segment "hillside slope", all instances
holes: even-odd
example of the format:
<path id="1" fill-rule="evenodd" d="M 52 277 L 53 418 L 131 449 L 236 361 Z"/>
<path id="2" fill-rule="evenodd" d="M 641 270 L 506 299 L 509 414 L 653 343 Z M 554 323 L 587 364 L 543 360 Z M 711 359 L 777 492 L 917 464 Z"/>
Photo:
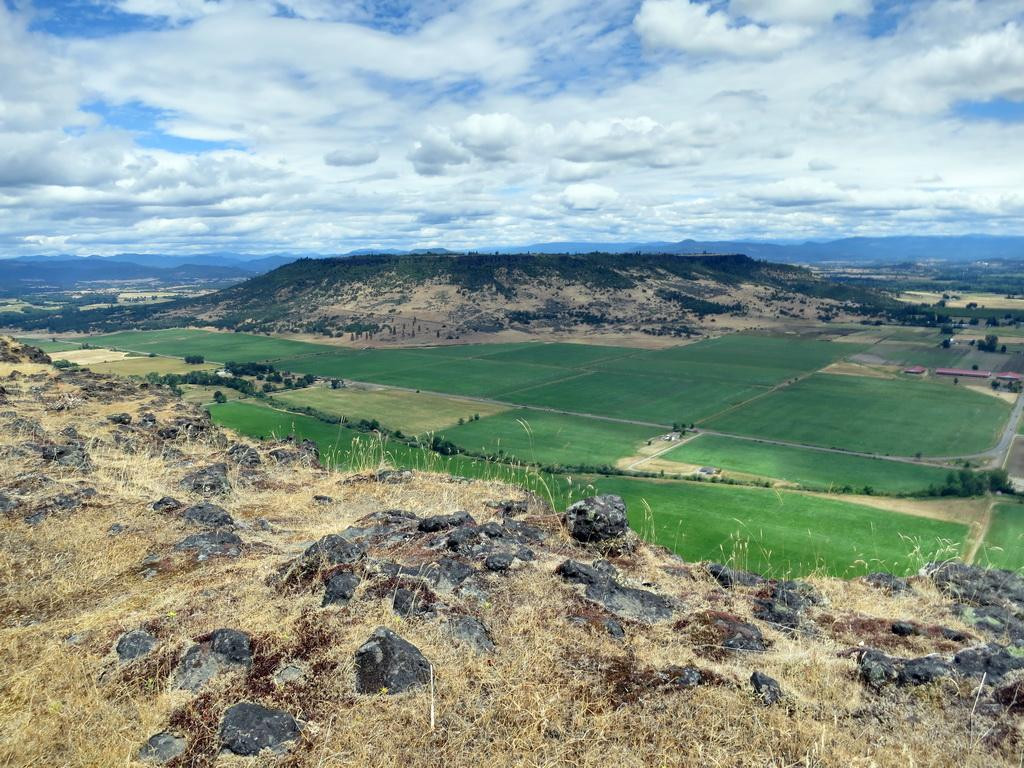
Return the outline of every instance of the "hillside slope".
<path id="1" fill-rule="evenodd" d="M 573 332 L 681 335 L 731 323 L 748 326 L 784 319 L 846 318 L 871 314 L 892 302 L 877 292 L 824 281 L 803 268 L 757 261 L 741 255 L 593 254 L 587 254 L 358 256 L 335 259 L 303 259 L 216 293 L 155 308 L 131 308 L 74 317 L 80 327 L 91 322 L 92 327 L 206 325 L 251 331 L 430 340 L 513 329 L 530 333 Z M 60 329 L 59 317 L 51 327 Z"/>
<path id="2" fill-rule="evenodd" d="M 1018 765 L 1024 746 L 1024 580 L 1010 574 L 945 564 L 908 581 L 878 575 L 859 581 L 773 582 L 718 566 L 685 562 L 623 530 L 614 500 L 592 501 L 566 515 L 512 487 L 368 466 L 360 475 L 322 470 L 308 444 L 239 442 L 168 391 L 80 371 L 57 372 L 41 357 L 2 340 L 0 351 L 0 764 L 57 766 L 166 765 L 399 766 L 539 765 L 610 766 L 973 766 Z"/>

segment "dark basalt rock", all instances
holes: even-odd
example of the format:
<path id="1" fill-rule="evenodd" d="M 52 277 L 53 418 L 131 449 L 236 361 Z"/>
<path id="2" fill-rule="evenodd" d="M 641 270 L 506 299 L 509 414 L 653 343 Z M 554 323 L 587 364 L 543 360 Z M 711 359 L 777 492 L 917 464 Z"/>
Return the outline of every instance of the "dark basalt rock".
<path id="1" fill-rule="evenodd" d="M 396 614 L 406 619 L 436 616 L 433 603 L 418 592 L 402 587 L 395 589 L 392 601 L 392 608 Z"/>
<path id="2" fill-rule="evenodd" d="M 224 494 L 229 492 L 231 488 L 227 473 L 227 465 L 223 463 L 217 463 L 200 469 L 185 476 L 181 482 L 182 486 L 196 493 L 205 495 Z"/>
<path id="3" fill-rule="evenodd" d="M 262 461 L 259 454 L 253 447 L 241 443 L 237 443 L 228 450 L 228 456 L 236 465 L 246 468 L 253 468 L 260 465 Z"/>
<path id="4" fill-rule="evenodd" d="M 40 454 L 44 461 L 71 469 L 77 469 L 85 471 L 91 469 L 92 465 L 90 457 L 83 444 L 78 442 L 72 442 L 61 445 L 49 445 L 41 447 Z"/>
<path id="5" fill-rule="evenodd" d="M 117 414 L 112 414 L 107 417 L 107 420 L 112 423 L 118 425 L 129 425 L 132 423 L 133 419 L 132 415 L 128 413 L 119 413 Z"/>
<path id="6" fill-rule="evenodd" d="M 182 507 L 182 503 L 173 497 L 165 496 L 151 504 L 151 510 L 162 513 L 166 513 L 176 511 Z"/>
<path id="7" fill-rule="evenodd" d="M 896 621 L 891 623 L 890 631 L 895 635 L 902 637 L 907 637 L 921 634 L 921 630 L 914 623 L 906 621 Z"/>
<path id="8" fill-rule="evenodd" d="M 510 570 L 514 562 L 515 555 L 507 553 L 494 553 L 485 558 L 484 565 L 487 570 L 494 572 L 504 572 Z"/>
<path id="9" fill-rule="evenodd" d="M 1024 710 L 1024 680 L 1018 680 L 998 689 L 994 692 L 993 699 L 1004 708 L 1009 714 L 1021 714 Z"/>
<path id="10" fill-rule="evenodd" d="M 601 495 L 580 500 L 569 507 L 565 513 L 564 520 L 571 536 L 581 542 L 592 543 L 613 540 L 624 536 L 628 528 L 625 503 L 620 497 L 613 495 Z"/>
<path id="11" fill-rule="evenodd" d="M 616 572 L 610 564 L 602 561 L 592 566 L 569 560 L 562 563 L 556 572 L 569 582 L 585 586 L 584 594 L 589 599 L 600 604 L 607 610 L 621 617 L 649 623 L 669 619 L 672 614 L 672 604 L 669 599 L 650 591 L 621 585 L 616 579 Z"/>
<path id="12" fill-rule="evenodd" d="M 400 484 L 409 482 L 414 478 L 414 473 L 410 470 L 381 470 L 375 474 L 374 478 L 378 483 L 387 484 Z"/>
<path id="13" fill-rule="evenodd" d="M 315 495 L 313 498 L 314 503 L 321 505 L 328 505 L 333 504 L 334 500 L 331 496 L 323 495 Z"/>
<path id="14" fill-rule="evenodd" d="M 293 578 L 308 579 L 320 572 L 335 566 L 355 563 L 365 555 L 366 549 L 363 545 L 354 542 L 339 534 L 329 534 L 308 547 L 289 567 L 289 576 Z"/>
<path id="15" fill-rule="evenodd" d="M 748 587 L 757 586 L 764 583 L 765 579 L 758 575 L 750 572 L 733 569 L 725 565 L 711 562 L 705 566 L 708 573 L 723 587 L 728 589 L 737 586 L 744 586 Z"/>
<path id="16" fill-rule="evenodd" d="M 778 601 L 772 600 L 755 599 L 752 613 L 755 618 L 782 628 L 791 629 L 798 629 L 800 622 L 800 612 L 793 609 Z"/>
<path id="17" fill-rule="evenodd" d="M 1024 578 L 1011 571 L 981 568 L 954 562 L 926 565 L 922 572 L 926 575 L 944 592 L 960 602 L 973 606 L 994 606 L 1004 608 L 1013 616 L 1019 618 L 1024 612 Z"/>
<path id="18" fill-rule="evenodd" d="M 138 755 L 140 761 L 159 764 L 166 764 L 183 754 L 186 747 L 186 740 L 180 736 L 167 731 L 163 731 L 151 736 L 139 751 Z"/>
<path id="19" fill-rule="evenodd" d="M 404 566 L 388 562 L 378 562 L 374 565 L 382 574 L 388 577 L 402 576 L 422 579 L 432 586 L 443 592 L 453 592 L 461 585 L 474 573 L 474 569 L 469 565 L 456 559 L 448 557 L 441 557 L 435 562 L 430 562 L 414 566 Z"/>
<path id="20" fill-rule="evenodd" d="M 995 643 L 988 644 L 959 651 L 953 658 L 953 667 L 962 675 L 978 678 L 983 678 L 990 683 L 998 682 L 1009 673 L 1024 669 L 1024 645 L 1005 646 Z"/>
<path id="21" fill-rule="evenodd" d="M 331 575 L 325 583 L 325 591 L 322 606 L 335 605 L 343 606 L 347 604 L 352 598 L 361 580 L 357 574 L 345 571 L 340 571 Z"/>
<path id="22" fill-rule="evenodd" d="M 448 623 L 449 632 L 456 641 L 467 646 L 475 652 L 481 654 L 495 652 L 495 645 L 485 625 L 475 617 L 463 615 L 452 616 Z"/>
<path id="23" fill-rule="evenodd" d="M 175 550 L 182 551 L 195 552 L 197 561 L 204 561 L 212 557 L 237 557 L 241 554 L 242 542 L 238 536 L 230 531 L 220 529 L 190 535 L 175 545 Z"/>
<path id="24" fill-rule="evenodd" d="M 218 629 L 212 633 L 208 639 L 192 646 L 183 657 L 174 676 L 174 687 L 196 692 L 211 679 L 222 672 L 246 668 L 251 665 L 252 657 L 250 638 L 247 634 L 234 629 Z"/>
<path id="25" fill-rule="evenodd" d="M 428 517 L 421 520 L 418 525 L 418 531 L 426 533 L 430 533 L 465 525 L 476 525 L 474 520 L 466 511 L 460 511 L 455 513 Z"/>
<path id="26" fill-rule="evenodd" d="M 143 629 L 134 629 L 122 635 L 115 646 L 115 650 L 120 661 L 125 662 L 147 655 L 156 647 L 158 641 L 153 635 Z"/>
<path id="27" fill-rule="evenodd" d="M 669 687 L 685 689 L 697 687 L 706 684 L 708 681 L 707 676 L 699 668 L 688 665 L 683 667 L 675 666 L 670 666 L 663 671 L 666 678 L 666 683 Z"/>
<path id="28" fill-rule="evenodd" d="M 768 706 L 772 706 L 779 703 L 783 700 L 784 696 L 782 689 L 777 680 L 759 671 L 754 671 L 751 676 L 750 682 L 756 696 L 758 696 L 764 705 Z"/>
<path id="29" fill-rule="evenodd" d="M 762 633 L 755 625 L 745 622 L 730 614 L 716 611 L 712 611 L 705 614 L 706 623 L 718 634 L 721 647 L 727 650 L 737 651 L 762 652 L 766 650 Z"/>
<path id="30" fill-rule="evenodd" d="M 603 623 L 605 630 L 613 639 L 624 639 L 626 634 L 624 629 L 618 621 L 609 618 L 604 620 Z"/>
<path id="31" fill-rule="evenodd" d="M 225 713 L 221 722 L 220 735 L 221 742 L 225 749 L 237 755 L 248 756 L 256 755 L 265 749 L 281 751 L 286 743 L 295 740 L 300 734 L 299 724 L 289 713 L 283 710 L 270 708 L 249 702 L 240 702 L 230 707 Z"/>
<path id="32" fill-rule="evenodd" d="M 923 657 L 910 659 L 902 663 L 899 670 L 897 683 L 902 686 L 927 684 L 941 678 L 950 676 L 953 671 L 953 666 L 936 654 Z"/>
<path id="33" fill-rule="evenodd" d="M 880 572 L 874 572 L 863 577 L 862 581 L 867 584 L 877 589 L 889 592 L 891 594 L 895 594 L 906 593 L 912 591 L 908 581 L 907 580 L 888 573 Z"/>
<path id="34" fill-rule="evenodd" d="M 862 682 L 878 690 L 887 684 L 896 682 L 899 677 L 899 660 L 891 657 L 875 649 L 868 649 L 860 653 L 858 660 L 858 669 Z"/>
<path id="35" fill-rule="evenodd" d="M 877 690 L 888 684 L 895 684 L 900 687 L 923 685 L 951 675 L 955 667 L 936 654 L 910 659 L 891 657 L 877 650 L 871 648 L 862 651 L 858 659 L 858 667 L 861 679 L 864 683 Z"/>
<path id="36" fill-rule="evenodd" d="M 358 693 L 367 694 L 385 693 L 390 695 L 404 692 L 430 682 L 430 665 L 418 648 L 384 627 L 379 627 L 355 653 L 356 689 Z"/>
<path id="37" fill-rule="evenodd" d="M 0 514 L 5 515 L 9 515 L 15 512 L 21 504 L 16 500 L 3 493 L 0 493 Z"/>
<path id="38" fill-rule="evenodd" d="M 232 527 L 235 523 L 232 517 L 220 506 L 208 502 L 204 502 L 186 509 L 181 516 L 187 523 L 208 527 Z"/>

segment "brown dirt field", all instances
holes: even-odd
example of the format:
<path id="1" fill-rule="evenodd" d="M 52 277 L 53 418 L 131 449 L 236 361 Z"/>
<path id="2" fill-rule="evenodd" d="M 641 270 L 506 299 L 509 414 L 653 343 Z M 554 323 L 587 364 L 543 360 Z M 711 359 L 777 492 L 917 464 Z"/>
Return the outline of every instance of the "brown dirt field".
<path id="1" fill-rule="evenodd" d="M 1000 390 L 994 390 L 990 385 L 976 384 L 966 384 L 965 387 L 973 391 L 995 397 L 1011 404 L 1015 403 L 1018 396 L 1016 393 L 1008 392 Z"/>
<path id="2" fill-rule="evenodd" d="M 1019 436 L 1014 439 L 1013 444 L 1007 458 L 1005 468 L 1011 477 L 1024 478 L 1024 438 Z"/>
<path id="3" fill-rule="evenodd" d="M 863 377 L 887 379 L 892 379 L 896 378 L 893 368 L 874 367 L 852 362 L 838 362 L 829 365 L 819 371 L 821 373 L 837 375 L 859 376 Z"/>
<path id="4" fill-rule="evenodd" d="M 50 355 L 52 359 L 62 359 L 80 365 L 85 365 L 110 362 L 119 361 L 128 356 L 126 352 L 107 349 L 84 349 L 59 352 L 55 352 Z"/>

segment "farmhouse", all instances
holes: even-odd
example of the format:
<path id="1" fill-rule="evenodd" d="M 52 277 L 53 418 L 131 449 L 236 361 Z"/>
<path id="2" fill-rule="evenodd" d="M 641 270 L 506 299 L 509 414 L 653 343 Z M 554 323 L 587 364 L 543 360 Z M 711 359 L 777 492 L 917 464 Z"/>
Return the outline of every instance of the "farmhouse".
<path id="1" fill-rule="evenodd" d="M 966 369 L 946 368 L 938 368 L 934 371 L 937 375 L 984 379 L 992 377 L 992 371 Z"/>
<path id="2" fill-rule="evenodd" d="M 908 374 L 918 375 L 922 375 L 927 372 L 927 368 L 919 365 L 914 365 L 903 370 L 903 373 Z"/>
<path id="3" fill-rule="evenodd" d="M 1013 382 L 1019 382 L 1024 381 L 1024 375 L 1014 372 L 1000 372 L 995 374 L 995 378 L 1000 381 Z"/>

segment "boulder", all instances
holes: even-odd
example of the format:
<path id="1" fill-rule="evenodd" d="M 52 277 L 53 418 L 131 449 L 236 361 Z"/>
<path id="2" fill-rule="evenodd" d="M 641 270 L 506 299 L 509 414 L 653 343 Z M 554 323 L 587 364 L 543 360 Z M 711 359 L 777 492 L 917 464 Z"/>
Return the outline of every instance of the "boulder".
<path id="1" fill-rule="evenodd" d="M 130 425 L 133 419 L 131 414 L 127 413 L 118 413 L 116 414 L 112 414 L 107 417 L 108 421 L 116 425 Z"/>
<path id="2" fill-rule="evenodd" d="M 764 652 L 766 648 L 761 631 L 755 626 L 727 613 L 715 611 L 705 613 L 705 620 L 718 636 L 721 647 L 727 650 L 735 651 Z"/>
<path id="3" fill-rule="evenodd" d="M 671 617 L 673 609 L 672 603 L 668 598 L 646 590 L 625 586 L 617 582 L 615 569 L 607 562 L 601 561 L 590 566 L 570 560 L 561 563 L 556 572 L 569 582 L 585 585 L 584 596 L 620 617 L 650 623 L 667 619 Z"/>
<path id="4" fill-rule="evenodd" d="M 416 591 L 400 587 L 394 591 L 392 606 L 395 613 L 403 618 L 409 619 L 420 617 L 426 617 L 435 615 L 433 602 Z"/>
<path id="5" fill-rule="evenodd" d="M 138 756 L 141 761 L 158 764 L 166 764 L 183 754 L 186 747 L 186 740 L 179 735 L 166 731 L 162 731 L 150 737 L 139 751 Z"/>
<path id="6" fill-rule="evenodd" d="M 456 642 L 468 647 L 478 654 L 491 653 L 495 652 L 495 645 L 485 625 L 475 617 L 463 615 L 457 615 L 449 619 L 448 625 L 449 633 Z"/>
<path id="7" fill-rule="evenodd" d="M 176 511 L 182 507 L 182 503 L 173 497 L 165 496 L 151 504 L 151 509 L 156 512 L 165 513 Z"/>
<path id="8" fill-rule="evenodd" d="M 858 657 L 858 669 L 861 680 L 872 688 L 879 689 L 887 684 L 896 682 L 899 676 L 899 661 L 875 649 L 865 649 Z"/>
<path id="9" fill-rule="evenodd" d="M 617 539 L 625 535 L 628 528 L 625 502 L 617 495 L 601 495 L 577 501 L 567 509 L 564 517 L 565 523 L 571 536 L 580 542 L 595 543 Z"/>
<path id="10" fill-rule="evenodd" d="M 216 463 L 190 473 L 183 478 L 181 482 L 182 486 L 191 491 L 204 495 L 227 494 L 231 488 L 227 472 L 228 472 L 226 463 Z"/>
<path id="11" fill-rule="evenodd" d="M 241 443 L 237 443 L 228 450 L 228 456 L 236 465 L 246 468 L 253 468 L 260 465 L 262 461 L 258 452 L 253 447 Z"/>
<path id="12" fill-rule="evenodd" d="M 514 564 L 515 555 L 510 553 L 502 552 L 498 552 L 487 556 L 483 564 L 487 570 L 495 572 L 502 572 L 510 570 Z"/>
<path id="13" fill-rule="evenodd" d="M 282 752 L 286 743 L 295 740 L 300 732 L 299 724 L 289 713 L 283 710 L 270 708 L 250 702 L 239 702 L 227 709 L 222 719 L 220 729 L 220 737 L 223 747 L 232 753 L 243 756 L 255 756 L 265 749 Z"/>
<path id="14" fill-rule="evenodd" d="M 997 643 L 988 644 L 962 650 L 954 656 L 953 665 L 957 672 L 963 675 L 978 678 L 983 678 L 990 683 L 998 682 L 1009 673 L 1024 669 L 1024 647 L 1017 645 L 1008 647 Z"/>
<path id="15" fill-rule="evenodd" d="M 89 455 L 82 443 L 76 441 L 65 444 L 43 446 L 39 452 L 45 461 L 67 468 L 73 469 L 88 470 L 92 465 Z"/>
<path id="16" fill-rule="evenodd" d="M 473 519 L 466 511 L 460 511 L 451 514 L 437 515 L 422 519 L 418 524 L 418 530 L 421 532 L 430 533 L 465 525 L 476 525 Z"/>
<path id="17" fill-rule="evenodd" d="M 124 663 L 149 654 L 157 645 L 157 638 L 143 629 L 134 629 L 122 635 L 115 646 L 115 650 L 120 661 Z"/>
<path id="18" fill-rule="evenodd" d="M 766 706 L 771 706 L 779 703 L 783 700 L 784 696 L 782 689 L 777 680 L 759 671 L 754 671 L 751 676 L 750 681 L 752 687 L 755 693 Z"/>
<path id="19" fill-rule="evenodd" d="M 213 528 L 222 527 L 231 527 L 235 524 L 233 518 L 220 506 L 206 501 L 187 509 L 182 513 L 182 517 L 186 522 L 196 525 Z"/>
<path id="20" fill-rule="evenodd" d="M 347 604 L 351 599 L 361 580 L 357 574 L 345 571 L 338 571 L 330 576 L 325 583 L 325 591 L 322 606 L 335 605 L 342 606 Z"/>
<path id="21" fill-rule="evenodd" d="M 252 657 L 249 635 L 233 629 L 218 629 L 212 633 L 208 639 L 192 646 L 186 653 L 179 664 L 173 679 L 173 684 L 175 688 L 196 692 L 211 679 L 222 672 L 246 668 L 251 665 Z"/>
<path id="22" fill-rule="evenodd" d="M 705 567 L 708 573 L 723 587 L 728 589 L 737 586 L 745 586 L 749 587 L 759 585 L 765 582 L 765 579 L 758 575 L 751 572 L 733 569 L 725 565 L 713 562 L 707 564 Z"/>
<path id="23" fill-rule="evenodd" d="M 183 539 L 175 545 L 175 551 L 194 552 L 197 560 L 201 562 L 213 557 L 237 557 L 241 555 L 242 541 L 235 533 L 221 529 L 209 531 L 193 534 Z"/>
<path id="24" fill-rule="evenodd" d="M 872 572 L 863 577 L 862 581 L 867 584 L 877 589 L 893 594 L 897 594 L 910 592 L 911 588 L 907 580 L 888 573 L 880 572 Z"/>
<path id="25" fill-rule="evenodd" d="M 329 534 L 308 547 L 300 556 L 293 561 L 289 567 L 289 575 L 294 578 L 308 579 L 325 570 L 335 566 L 355 563 L 365 555 L 366 547 L 339 534 Z"/>
<path id="26" fill-rule="evenodd" d="M 897 683 L 902 686 L 927 684 L 944 677 L 950 676 L 953 671 L 952 665 L 936 654 L 907 660 L 900 665 Z"/>
<path id="27" fill-rule="evenodd" d="M 379 627 L 355 653 L 356 691 L 363 694 L 398 694 L 427 683 L 430 679 L 430 664 L 418 648 L 384 627 Z"/>

